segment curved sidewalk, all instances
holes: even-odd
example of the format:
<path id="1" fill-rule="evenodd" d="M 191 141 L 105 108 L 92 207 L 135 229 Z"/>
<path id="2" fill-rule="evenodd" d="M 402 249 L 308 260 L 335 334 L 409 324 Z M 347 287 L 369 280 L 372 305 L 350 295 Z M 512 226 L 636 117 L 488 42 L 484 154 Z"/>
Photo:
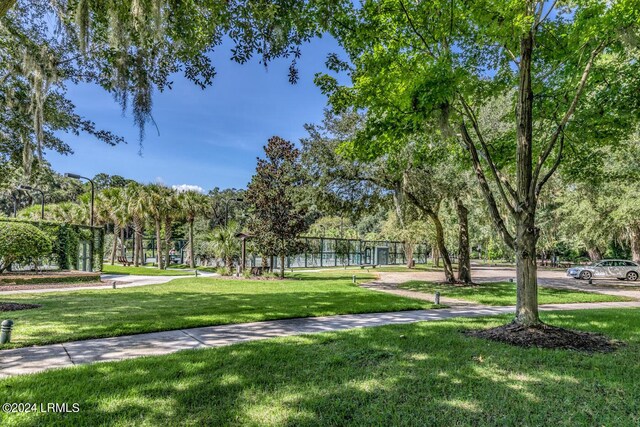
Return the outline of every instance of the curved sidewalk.
<path id="1" fill-rule="evenodd" d="M 359 314 L 277 320 L 260 322 L 196 328 L 72 342 L 67 343 L 0 351 L 0 377 L 39 372 L 54 368 L 68 367 L 81 364 L 129 359 L 145 356 L 168 354 L 183 350 L 208 347 L 217 347 L 249 341 L 303 334 L 337 331 L 356 328 L 441 320 L 457 317 L 473 317 L 497 315 L 515 312 L 513 306 L 496 307 L 477 306 L 443 309 Z M 640 301 L 626 302 L 540 305 L 540 310 L 563 310 L 640 307 Z"/>
<path id="2" fill-rule="evenodd" d="M 114 282 L 118 288 L 124 288 L 153 285 L 166 283 L 175 279 L 195 278 L 195 275 L 165 276 L 152 276 L 134 275 L 112 274 L 103 274 L 100 279 L 109 282 L 102 285 L 89 286 L 55 287 L 39 289 L 12 290 L 4 291 L 0 291 L 0 295 L 38 293 L 65 292 L 69 292 L 87 290 L 91 290 L 112 289 Z M 215 273 L 205 273 L 199 272 L 197 277 L 215 277 L 219 275 Z"/>

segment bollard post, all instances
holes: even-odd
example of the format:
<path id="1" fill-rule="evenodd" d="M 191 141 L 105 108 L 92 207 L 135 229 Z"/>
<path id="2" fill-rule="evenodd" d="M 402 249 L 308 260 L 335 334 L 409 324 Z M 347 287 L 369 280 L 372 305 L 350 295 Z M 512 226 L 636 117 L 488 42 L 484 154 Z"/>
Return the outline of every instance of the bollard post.
<path id="1" fill-rule="evenodd" d="M 352 283 L 355 284 L 356 282 L 356 275 L 353 275 L 352 278 Z"/>
<path id="2" fill-rule="evenodd" d="M 198 277 L 198 271 L 199 270 L 195 269 L 195 277 Z"/>
<path id="3" fill-rule="evenodd" d="M 593 284 L 591 277 L 588 281 L 588 284 L 591 285 Z"/>
<path id="4" fill-rule="evenodd" d="M 11 334 L 14 322 L 12 321 L 14 320 L 7 319 L 2 322 L 0 326 L 0 344 L 5 344 L 10 342 L 11 338 Z"/>
<path id="5" fill-rule="evenodd" d="M 112 288 L 115 289 L 116 289 L 116 283 L 114 280 L 112 283 Z"/>
<path id="6" fill-rule="evenodd" d="M 435 293 L 434 304 L 439 305 L 440 303 L 440 292 L 437 292 Z"/>

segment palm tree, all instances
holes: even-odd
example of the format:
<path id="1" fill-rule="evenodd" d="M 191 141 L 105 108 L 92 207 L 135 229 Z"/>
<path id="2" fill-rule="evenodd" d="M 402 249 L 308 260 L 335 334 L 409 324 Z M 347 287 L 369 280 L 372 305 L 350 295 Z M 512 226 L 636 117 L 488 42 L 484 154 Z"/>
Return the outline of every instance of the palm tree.
<path id="1" fill-rule="evenodd" d="M 45 213 L 45 220 L 61 222 L 72 224 L 83 224 L 88 222 L 88 210 L 84 209 L 84 206 L 80 204 L 72 202 L 59 202 L 61 203 L 48 204 Z M 36 220 L 40 220 L 40 206 L 35 206 L 35 205 L 20 210 L 17 214 L 18 217 L 26 219 Z"/>
<path id="2" fill-rule="evenodd" d="M 144 195 L 144 187 L 137 183 L 129 183 L 125 188 L 126 208 L 131 220 L 134 230 L 134 251 L 133 262 L 136 267 L 140 265 L 142 250 L 142 241 L 147 209 L 147 201 Z"/>
<path id="3" fill-rule="evenodd" d="M 162 238 L 162 221 L 165 217 L 166 203 L 166 198 L 168 193 L 168 189 L 158 184 L 152 184 L 144 188 L 143 196 L 146 200 L 147 212 L 155 227 L 157 260 L 157 265 L 159 269 L 163 269 L 164 267 L 162 256 L 163 255 Z"/>
<path id="4" fill-rule="evenodd" d="M 212 251 L 216 257 L 224 260 L 226 266 L 230 271 L 233 266 L 233 257 L 238 255 L 241 249 L 239 240 L 236 236 L 238 229 L 238 225 L 236 221 L 231 221 L 226 225 L 215 228 L 210 234 L 208 239 L 212 245 Z"/>
<path id="5" fill-rule="evenodd" d="M 178 202 L 183 216 L 186 220 L 188 224 L 189 256 L 189 263 L 191 268 L 195 268 L 194 249 L 194 225 L 195 219 L 203 213 L 206 209 L 208 200 L 206 196 L 194 191 L 186 191 L 178 194 Z"/>
<path id="6" fill-rule="evenodd" d="M 167 268 L 170 263 L 170 248 L 173 231 L 173 221 L 180 216 L 180 207 L 179 205 L 176 190 L 168 190 L 165 199 L 165 208 L 163 217 L 164 227 L 165 261 L 166 259 L 165 268 Z"/>
<path id="7" fill-rule="evenodd" d="M 104 216 L 113 226 L 113 244 L 109 262 L 114 266 L 116 257 L 118 245 L 118 241 L 122 230 L 127 226 L 127 216 L 124 207 L 124 193 L 123 189 L 116 187 L 103 189 L 98 195 L 96 200 L 99 207 L 96 211 L 100 212 L 99 216 Z M 124 245 L 124 241 L 120 241 L 121 245 Z"/>

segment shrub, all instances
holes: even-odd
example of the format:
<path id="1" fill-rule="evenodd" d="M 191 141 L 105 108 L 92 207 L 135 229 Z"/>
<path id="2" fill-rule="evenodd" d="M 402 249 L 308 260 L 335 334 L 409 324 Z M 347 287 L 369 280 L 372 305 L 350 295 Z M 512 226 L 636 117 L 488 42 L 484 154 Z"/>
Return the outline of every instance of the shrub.
<path id="1" fill-rule="evenodd" d="M 215 269 L 216 273 L 222 276 L 229 276 L 232 274 L 230 269 L 229 268 L 225 266 L 226 267 L 219 267 Z"/>
<path id="2" fill-rule="evenodd" d="M 262 273 L 261 277 L 267 279 L 280 279 L 280 275 L 271 271 L 266 271 Z"/>
<path id="3" fill-rule="evenodd" d="M 12 263 L 16 262 L 22 264 L 37 264 L 39 258 L 50 255 L 53 250 L 51 241 L 47 235 L 36 227 L 30 224 L 14 222 L 2 222 L 0 225 L 0 273 L 7 269 Z"/>

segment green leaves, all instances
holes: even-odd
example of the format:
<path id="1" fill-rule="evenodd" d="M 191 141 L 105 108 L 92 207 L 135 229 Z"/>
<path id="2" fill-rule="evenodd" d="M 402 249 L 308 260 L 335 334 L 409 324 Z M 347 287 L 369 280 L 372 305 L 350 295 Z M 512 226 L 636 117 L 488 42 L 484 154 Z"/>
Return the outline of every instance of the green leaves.
<path id="1" fill-rule="evenodd" d="M 251 216 L 249 222 L 249 228 L 262 254 L 283 256 L 297 253 L 300 249 L 300 244 L 296 238 L 309 227 L 306 221 L 306 209 L 301 206 L 302 197 L 301 188 L 303 178 L 299 161 L 300 154 L 293 144 L 279 137 L 271 137 L 265 147 L 265 159 L 258 159 L 256 172 L 248 186 L 244 197 L 251 209 Z"/>
<path id="2" fill-rule="evenodd" d="M 0 222 L 0 273 L 16 262 L 22 264 L 38 263 L 40 257 L 44 257 L 51 254 L 53 249 L 51 241 L 46 234 L 34 226 L 26 223 L 12 222 Z"/>

